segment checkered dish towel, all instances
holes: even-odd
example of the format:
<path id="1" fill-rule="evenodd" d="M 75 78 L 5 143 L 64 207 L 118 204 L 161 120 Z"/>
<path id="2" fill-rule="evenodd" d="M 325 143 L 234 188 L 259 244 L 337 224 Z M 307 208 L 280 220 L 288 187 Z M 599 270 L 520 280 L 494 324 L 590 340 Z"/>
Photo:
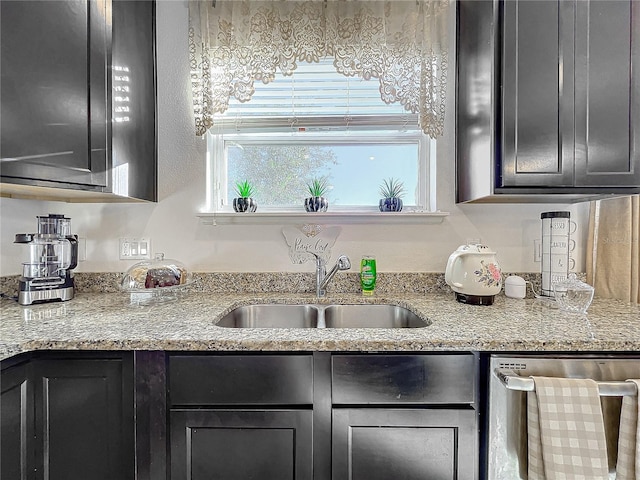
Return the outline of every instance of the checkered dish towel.
<path id="1" fill-rule="evenodd" d="M 528 392 L 528 446 L 529 480 L 608 480 L 608 464 L 603 417 L 597 383 L 589 379 L 580 379 L 533 377 L 536 392 Z"/>
<path id="2" fill-rule="evenodd" d="M 628 395 L 623 398 L 620 421 L 618 449 L 617 472 L 616 480 L 640 480 L 640 423 L 638 419 L 640 415 L 640 405 L 639 396 L 632 396 Z M 639 393 L 640 391 L 640 380 L 628 380 L 635 383 Z"/>

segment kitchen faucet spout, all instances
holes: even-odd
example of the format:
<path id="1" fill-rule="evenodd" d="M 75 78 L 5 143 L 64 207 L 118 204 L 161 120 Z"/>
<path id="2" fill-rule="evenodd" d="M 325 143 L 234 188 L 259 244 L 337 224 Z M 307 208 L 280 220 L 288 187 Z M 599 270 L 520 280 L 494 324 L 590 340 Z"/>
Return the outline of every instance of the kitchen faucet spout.
<path id="1" fill-rule="evenodd" d="M 319 256 L 314 254 L 316 258 L 316 295 L 318 298 L 323 297 L 326 293 L 326 287 L 338 271 L 350 269 L 351 265 L 349 258 L 345 255 L 342 255 L 338 258 L 336 263 L 328 273 L 326 271 L 326 261 Z"/>

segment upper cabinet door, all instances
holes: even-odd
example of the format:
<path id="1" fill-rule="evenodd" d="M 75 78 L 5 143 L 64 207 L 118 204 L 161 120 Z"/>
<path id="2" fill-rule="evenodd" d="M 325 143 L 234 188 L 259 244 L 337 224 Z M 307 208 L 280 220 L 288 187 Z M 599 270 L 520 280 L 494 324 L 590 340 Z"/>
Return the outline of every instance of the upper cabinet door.
<path id="1" fill-rule="evenodd" d="M 640 2 L 633 0 L 457 0 L 457 22 L 456 185 L 458 202 L 578 202 L 611 195 L 640 194 L 640 22 Z"/>
<path id="2" fill-rule="evenodd" d="M 73 0 L 20 1 L 4 0 L 0 3 L 1 33 L 1 137 L 0 150 L 2 176 L 40 181 L 62 182 L 99 187 L 107 186 L 109 112 L 107 97 L 108 46 L 110 42 L 110 0 L 99 1 Z"/>
<path id="3" fill-rule="evenodd" d="M 576 2 L 575 80 L 576 116 L 576 143 L 575 186 L 606 186 L 619 187 L 640 185 L 640 73 L 640 28 L 636 27 L 640 14 L 640 3 L 632 0 L 593 0 Z"/>
<path id="4" fill-rule="evenodd" d="M 113 0 L 112 6 L 112 190 L 115 194 L 152 201 L 157 201 L 156 92 L 155 29 L 155 2 L 147 0 Z"/>
<path id="5" fill-rule="evenodd" d="M 541 0 L 526 1 L 505 1 L 503 21 L 502 92 L 502 177 L 497 183 L 497 187 L 538 186 L 573 186 L 573 85 L 571 80 L 573 76 L 573 26 L 574 10 L 572 2 Z"/>

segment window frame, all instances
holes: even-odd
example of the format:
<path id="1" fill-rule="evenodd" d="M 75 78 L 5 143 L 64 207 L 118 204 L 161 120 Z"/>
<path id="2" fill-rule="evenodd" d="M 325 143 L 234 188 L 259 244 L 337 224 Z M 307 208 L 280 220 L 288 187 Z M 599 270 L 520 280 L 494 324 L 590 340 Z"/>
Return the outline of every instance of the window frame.
<path id="1" fill-rule="evenodd" d="M 226 179 L 227 169 L 225 153 L 225 143 L 242 140 L 243 144 L 343 145 L 357 144 L 364 141 L 373 144 L 418 144 L 418 205 L 406 205 L 402 212 L 392 212 L 397 215 L 435 212 L 435 157 L 437 140 L 433 140 L 419 130 L 409 131 L 386 131 L 380 126 L 358 130 L 348 130 L 348 136 L 332 135 L 325 132 L 321 135 L 308 129 L 301 133 L 294 131 L 260 132 L 260 128 L 249 132 L 241 130 L 235 133 L 226 133 L 214 127 L 206 134 L 207 150 L 207 186 L 206 211 L 215 214 L 234 213 L 231 205 L 223 203 L 228 196 Z M 373 214 L 386 215 L 379 211 L 378 205 L 330 205 L 330 211 L 339 214 L 361 214 L 369 216 Z M 281 214 L 286 215 L 300 213 L 301 207 L 277 207 L 261 206 L 253 215 L 268 214 L 273 215 Z M 247 139 L 247 135 L 252 135 L 252 139 Z M 266 137 L 257 140 L 257 136 Z"/>

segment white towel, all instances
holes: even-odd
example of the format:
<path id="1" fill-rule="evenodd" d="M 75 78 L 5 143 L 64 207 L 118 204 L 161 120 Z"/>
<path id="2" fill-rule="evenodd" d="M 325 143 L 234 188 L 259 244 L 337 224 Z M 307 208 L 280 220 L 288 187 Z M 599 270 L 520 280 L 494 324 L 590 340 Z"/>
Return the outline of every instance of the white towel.
<path id="1" fill-rule="evenodd" d="M 609 478 L 605 432 L 602 411 L 597 383 L 589 379 L 574 379 L 539 377 L 532 377 L 535 383 L 535 392 L 528 393 L 528 440 L 529 480 L 605 480 Z"/>
<path id="2" fill-rule="evenodd" d="M 640 414 L 640 402 L 638 396 L 628 396 L 623 397 L 620 421 L 618 449 L 617 472 L 616 480 L 640 480 L 640 424 L 638 421 Z M 628 380 L 635 383 L 639 393 L 640 391 L 640 380 Z"/>

